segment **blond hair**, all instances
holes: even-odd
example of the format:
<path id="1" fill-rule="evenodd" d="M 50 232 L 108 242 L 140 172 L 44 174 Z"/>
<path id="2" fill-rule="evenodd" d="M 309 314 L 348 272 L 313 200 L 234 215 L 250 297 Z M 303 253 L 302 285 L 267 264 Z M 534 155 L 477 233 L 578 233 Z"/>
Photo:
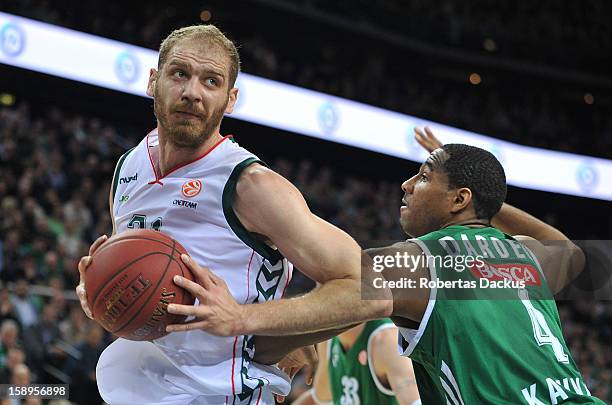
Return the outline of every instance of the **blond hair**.
<path id="1" fill-rule="evenodd" d="M 182 40 L 189 39 L 196 39 L 210 42 L 222 48 L 226 53 L 230 61 L 229 78 L 230 89 L 234 86 L 238 74 L 240 70 L 240 58 L 235 44 L 229 39 L 214 25 L 209 24 L 207 25 L 196 25 L 179 28 L 171 32 L 162 42 L 159 49 L 158 70 L 161 70 L 166 60 L 169 53 L 176 43 Z"/>

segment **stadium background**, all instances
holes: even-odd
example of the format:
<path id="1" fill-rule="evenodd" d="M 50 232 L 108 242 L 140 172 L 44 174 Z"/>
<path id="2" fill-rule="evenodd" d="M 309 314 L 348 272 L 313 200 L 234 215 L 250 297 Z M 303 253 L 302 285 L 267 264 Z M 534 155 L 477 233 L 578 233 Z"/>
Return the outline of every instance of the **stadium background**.
<path id="1" fill-rule="evenodd" d="M 166 1 L 128 2 L 0 0 L 1 11 L 153 49 L 174 28 L 203 21 L 215 23 L 240 45 L 244 72 L 358 101 L 525 145 L 612 159 L 612 82 L 611 78 L 612 6 L 604 0 L 522 2 L 473 0 L 468 2 L 411 0 L 363 0 L 327 2 L 316 0 L 183 1 L 179 6 Z M 83 404 L 97 403 L 94 371 L 98 355 L 112 339 L 82 315 L 72 291 L 78 280 L 76 262 L 96 236 L 111 231 L 108 213 L 108 187 L 117 158 L 156 125 L 150 100 L 0 64 L 0 382 L 71 382 L 72 401 Z M 314 212 L 349 232 L 359 241 L 403 238 L 397 219 L 401 195 L 400 183 L 418 169 L 417 163 L 229 118 L 221 127 L 299 187 Z M 583 301 L 560 302 L 560 312 L 566 339 L 592 393 L 612 401 L 612 306 L 609 301 Z M 547 221 L 575 239 L 612 239 L 612 203 L 605 201 L 510 187 L 507 201 Z M 311 287 L 311 281 L 296 275 L 290 287 L 294 295 Z M 305 388 L 299 378 L 294 385 L 295 394 Z"/>

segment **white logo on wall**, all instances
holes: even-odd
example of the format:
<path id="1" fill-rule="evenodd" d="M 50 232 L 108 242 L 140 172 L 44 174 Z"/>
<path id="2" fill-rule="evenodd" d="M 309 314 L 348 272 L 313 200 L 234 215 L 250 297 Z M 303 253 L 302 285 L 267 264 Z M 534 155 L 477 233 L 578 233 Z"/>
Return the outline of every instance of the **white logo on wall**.
<path id="1" fill-rule="evenodd" d="M 580 187 L 583 191 L 588 192 L 592 191 L 598 184 L 598 174 L 597 170 L 592 162 L 588 161 L 583 161 L 578 167 L 576 173 L 576 179 Z"/>
<path id="2" fill-rule="evenodd" d="M 338 111 L 336 107 L 333 103 L 328 101 L 324 103 L 319 107 L 318 114 L 318 122 L 323 134 L 328 135 L 334 132 L 338 128 L 340 119 Z"/>
<path id="3" fill-rule="evenodd" d="M 6 23 L 0 30 L 0 48 L 3 53 L 10 57 L 15 57 L 22 53 L 25 47 L 26 38 L 23 30 L 17 25 L 13 23 Z"/>
<path id="4" fill-rule="evenodd" d="M 120 81 L 126 84 L 132 84 L 137 80 L 139 72 L 139 65 L 138 61 L 136 57 L 130 53 L 126 51 L 118 55 L 115 64 L 115 72 L 117 76 Z"/>

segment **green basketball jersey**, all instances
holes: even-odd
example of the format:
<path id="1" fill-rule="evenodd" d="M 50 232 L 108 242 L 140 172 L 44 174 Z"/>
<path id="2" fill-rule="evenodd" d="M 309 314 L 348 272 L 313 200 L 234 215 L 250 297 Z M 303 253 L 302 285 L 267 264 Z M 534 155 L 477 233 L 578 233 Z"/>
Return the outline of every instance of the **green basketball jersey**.
<path id="1" fill-rule="evenodd" d="M 424 252 L 430 272 L 430 300 L 417 330 L 400 328 L 400 348 L 403 354 L 412 358 L 422 403 L 459 405 L 468 404 L 604 404 L 589 392 L 563 338 L 557 309 L 537 259 L 530 250 L 495 228 L 471 228 L 463 226 L 450 226 L 414 240 Z"/>
<path id="2" fill-rule="evenodd" d="M 393 323 L 388 319 L 368 321 L 363 330 L 351 348 L 345 351 L 338 337 L 331 338 L 328 348 L 328 362 L 329 380 L 334 404 L 343 405 L 397 404 L 395 397 L 390 389 L 384 387 L 375 375 L 370 349 L 370 343 L 373 336 L 384 328 L 394 327 Z"/>

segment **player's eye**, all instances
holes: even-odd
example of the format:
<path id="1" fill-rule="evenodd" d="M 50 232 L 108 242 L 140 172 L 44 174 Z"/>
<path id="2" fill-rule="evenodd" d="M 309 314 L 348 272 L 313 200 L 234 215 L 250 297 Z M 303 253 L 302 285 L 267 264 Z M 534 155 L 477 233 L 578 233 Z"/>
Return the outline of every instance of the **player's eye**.
<path id="1" fill-rule="evenodd" d="M 179 78 L 183 78 L 187 76 L 185 72 L 181 70 L 176 70 L 173 74 L 174 77 Z"/>
<path id="2" fill-rule="evenodd" d="M 422 173 L 420 177 L 420 181 L 428 181 L 428 178 L 426 174 L 424 173 Z"/>
<path id="3" fill-rule="evenodd" d="M 212 86 L 217 86 L 218 84 L 217 80 L 213 78 L 208 78 L 207 80 L 206 78 L 206 83 Z"/>

